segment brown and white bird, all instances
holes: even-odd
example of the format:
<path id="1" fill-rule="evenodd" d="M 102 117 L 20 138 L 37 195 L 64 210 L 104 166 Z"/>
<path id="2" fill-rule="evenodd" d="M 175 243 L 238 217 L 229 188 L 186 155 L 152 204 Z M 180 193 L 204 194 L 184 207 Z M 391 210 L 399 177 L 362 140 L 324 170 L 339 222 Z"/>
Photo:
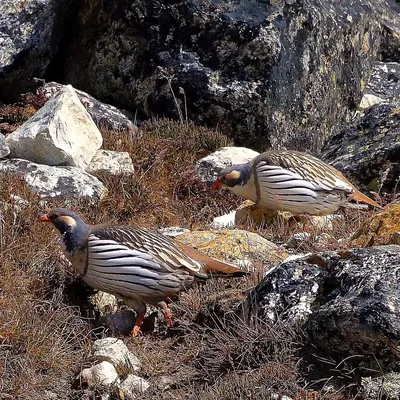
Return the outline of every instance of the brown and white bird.
<path id="1" fill-rule="evenodd" d="M 363 194 L 346 179 L 343 174 L 330 165 L 309 154 L 291 150 L 271 150 L 261 154 L 246 164 L 233 165 L 220 171 L 217 179 L 211 186 L 215 189 L 222 187 L 226 187 L 238 196 L 248 199 L 269 210 L 278 211 L 288 211 L 295 215 L 300 214 L 322 215 L 335 212 L 350 199 L 366 203 L 374 207 L 381 208 L 376 202 Z"/>
<path id="2" fill-rule="evenodd" d="M 182 289 L 192 284 L 195 279 L 205 279 L 211 276 L 235 277 L 248 274 L 235 267 L 213 259 L 188 246 L 176 243 L 164 235 L 150 230 L 138 228 L 131 226 L 111 226 L 107 225 L 89 226 L 75 213 L 67 209 L 57 208 L 40 217 L 38 221 L 51 222 L 60 234 L 63 252 L 74 268 L 81 274 L 84 281 L 91 287 L 117 296 L 123 299 L 128 306 L 133 308 L 138 313 L 132 334 L 137 335 L 143 322 L 146 311 L 146 303 L 163 309 L 165 320 L 168 326 L 172 325 L 171 314 L 165 301 L 168 297 L 176 294 Z"/>

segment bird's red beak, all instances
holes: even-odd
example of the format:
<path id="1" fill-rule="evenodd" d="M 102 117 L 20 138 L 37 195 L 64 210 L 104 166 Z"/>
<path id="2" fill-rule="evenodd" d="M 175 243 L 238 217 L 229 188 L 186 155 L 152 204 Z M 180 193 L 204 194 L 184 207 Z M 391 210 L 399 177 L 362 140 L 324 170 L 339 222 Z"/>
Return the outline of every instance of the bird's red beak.
<path id="1" fill-rule="evenodd" d="M 45 222 L 50 222 L 50 220 L 48 216 L 48 214 L 46 214 L 42 215 L 41 217 L 39 217 L 38 221 Z"/>
<path id="2" fill-rule="evenodd" d="M 222 184 L 221 180 L 217 179 L 212 185 L 212 189 L 215 190 L 219 189 L 222 185 Z"/>

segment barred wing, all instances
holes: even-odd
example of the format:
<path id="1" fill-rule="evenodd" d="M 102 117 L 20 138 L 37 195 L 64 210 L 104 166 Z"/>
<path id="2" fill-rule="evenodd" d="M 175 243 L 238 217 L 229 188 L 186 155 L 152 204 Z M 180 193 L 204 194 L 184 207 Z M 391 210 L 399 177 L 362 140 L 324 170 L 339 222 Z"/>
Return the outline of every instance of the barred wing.
<path id="1" fill-rule="evenodd" d="M 294 193 L 301 195 L 316 197 L 309 191 L 324 191 L 341 190 L 349 194 L 354 192 L 354 187 L 339 171 L 315 157 L 311 155 L 294 151 L 286 150 L 279 151 L 269 151 L 262 154 L 255 159 L 253 166 L 259 177 L 274 190 L 282 190 L 281 194 Z"/>

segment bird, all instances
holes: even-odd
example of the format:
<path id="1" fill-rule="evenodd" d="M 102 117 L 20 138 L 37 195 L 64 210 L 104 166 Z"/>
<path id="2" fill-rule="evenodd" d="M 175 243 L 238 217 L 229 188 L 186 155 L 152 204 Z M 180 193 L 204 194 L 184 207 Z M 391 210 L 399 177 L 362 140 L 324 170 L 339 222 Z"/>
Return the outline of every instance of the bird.
<path id="1" fill-rule="evenodd" d="M 135 310 L 137 316 L 132 333 L 133 337 L 139 335 L 146 312 L 146 303 L 162 309 L 167 326 L 172 327 L 172 316 L 165 300 L 192 284 L 194 280 L 204 280 L 210 277 L 237 277 L 250 274 L 234 266 L 216 260 L 186 245 L 175 242 L 163 234 L 147 229 L 131 226 L 96 225 L 90 226 L 75 212 L 62 208 L 56 208 L 39 217 L 39 221 L 51 223 L 60 236 L 60 243 L 64 254 L 86 283 L 93 288 L 115 295 L 123 300 L 127 305 Z"/>
<path id="2" fill-rule="evenodd" d="M 351 183 L 347 180 L 343 174 L 332 166 L 307 153 L 293 150 L 269 150 L 259 155 L 247 163 L 230 166 L 220 171 L 212 185 L 212 189 L 226 188 L 241 197 L 252 201 L 261 207 L 273 211 L 287 211 L 295 215 L 301 214 L 318 215 L 330 214 L 336 211 L 348 201 L 353 200 L 363 202 L 377 208 L 382 208 L 379 204 L 362 193 Z"/>

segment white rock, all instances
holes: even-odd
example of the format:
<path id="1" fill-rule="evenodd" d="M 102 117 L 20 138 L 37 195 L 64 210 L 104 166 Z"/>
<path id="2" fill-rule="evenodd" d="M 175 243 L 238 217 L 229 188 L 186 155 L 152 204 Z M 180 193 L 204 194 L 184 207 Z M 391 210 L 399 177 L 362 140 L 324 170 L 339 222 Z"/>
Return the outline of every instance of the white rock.
<path id="1" fill-rule="evenodd" d="M 375 95 L 371 94 L 364 94 L 362 98 L 358 107 L 358 111 L 363 111 L 376 104 L 388 103 L 385 100 Z"/>
<path id="2" fill-rule="evenodd" d="M 12 173 L 17 177 L 23 177 L 28 187 L 44 198 L 49 198 L 62 200 L 79 199 L 85 199 L 91 203 L 95 203 L 102 199 L 107 193 L 107 190 L 101 182 L 93 176 L 78 168 L 72 167 L 54 167 L 33 163 L 26 160 L 15 159 L 0 160 L 0 172 Z"/>
<path id="3" fill-rule="evenodd" d="M 200 178 L 204 182 L 213 182 L 216 178 L 219 171 L 224 168 L 231 165 L 246 163 L 259 155 L 259 153 L 248 148 L 242 147 L 223 147 L 217 151 L 199 160 L 196 165 L 196 170 Z"/>
<path id="4" fill-rule="evenodd" d="M 106 173 L 114 175 L 118 175 L 122 174 L 126 175 L 130 175 L 134 173 L 134 168 L 132 160 L 130 157 L 128 152 L 121 152 L 105 150 L 98 150 L 92 159 L 86 171 L 92 174 L 97 173 Z"/>
<path id="5" fill-rule="evenodd" d="M 236 224 L 236 210 L 227 214 L 217 217 L 214 218 L 212 224 L 211 222 L 211 227 L 217 229 L 221 229 L 234 227 Z"/>
<path id="6" fill-rule="evenodd" d="M 134 400 L 138 399 L 138 394 L 144 393 L 150 386 L 148 381 L 140 377 L 130 374 L 129 374 L 119 387 L 119 394 L 122 400 Z"/>
<path id="7" fill-rule="evenodd" d="M 120 380 L 117 372 L 115 368 L 109 361 L 104 361 L 90 368 L 83 369 L 80 375 L 81 381 L 86 383 L 90 386 L 95 386 L 99 385 L 104 386 L 109 386 L 120 383 Z"/>
<path id="8" fill-rule="evenodd" d="M 190 230 L 188 229 L 176 226 L 174 226 L 170 227 L 162 228 L 158 229 L 158 232 L 161 233 L 166 236 L 173 238 L 175 238 L 187 232 L 190 232 Z"/>
<path id="9" fill-rule="evenodd" d="M 5 136 L 0 133 L 0 158 L 3 158 L 10 154 L 10 150 L 6 142 Z"/>
<path id="10" fill-rule="evenodd" d="M 56 166 L 72 166 L 86 169 L 96 152 L 101 147 L 102 141 L 101 133 L 80 101 L 71 85 L 67 85 L 56 96 L 48 101 L 37 113 L 14 132 L 7 136 L 6 141 L 10 149 L 10 156 L 14 158 L 21 158 L 42 164 Z"/>
<path id="11" fill-rule="evenodd" d="M 122 366 L 132 371 L 139 371 L 141 364 L 140 360 L 129 351 L 127 347 L 122 340 L 114 338 L 105 338 L 97 340 L 93 343 L 93 352 L 94 356 L 98 357 L 102 357 L 106 358 L 115 365 Z"/>
<path id="12" fill-rule="evenodd" d="M 137 126 L 132 122 L 135 120 L 135 115 L 125 110 L 118 109 L 110 104 L 103 103 L 91 96 L 87 93 L 75 88 L 74 88 L 81 102 L 91 116 L 96 125 L 100 127 L 101 126 L 114 131 L 122 131 L 134 133 L 138 130 Z M 47 82 L 45 85 L 39 88 L 39 92 L 44 92 L 47 98 L 55 97 L 59 91 L 65 86 L 55 82 Z"/>

